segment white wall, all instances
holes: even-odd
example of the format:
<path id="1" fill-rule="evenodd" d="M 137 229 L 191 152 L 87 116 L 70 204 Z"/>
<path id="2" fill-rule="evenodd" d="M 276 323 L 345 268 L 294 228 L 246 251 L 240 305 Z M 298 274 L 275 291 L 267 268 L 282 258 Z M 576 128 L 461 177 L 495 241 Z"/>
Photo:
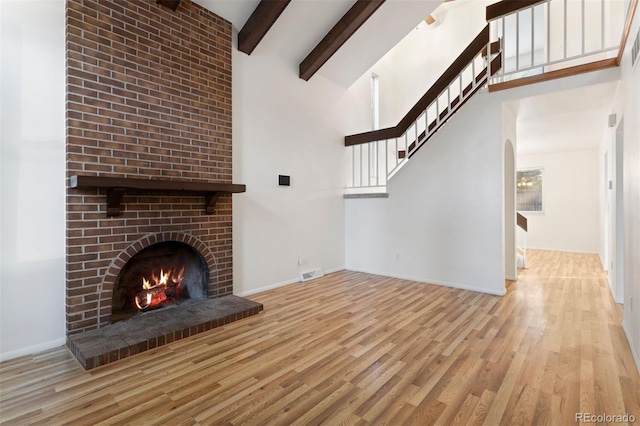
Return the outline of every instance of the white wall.
<path id="1" fill-rule="evenodd" d="M 344 135 L 371 128 L 370 99 L 360 99 L 343 87 L 318 74 L 306 82 L 298 78 L 297 68 L 299 62 L 292 51 L 283 56 L 279 50 L 295 34 L 288 34 L 287 28 L 297 28 L 292 21 L 310 12 L 306 5 L 293 2 L 278 20 L 279 30 L 268 34 L 250 56 L 233 49 L 233 96 L 234 182 L 246 184 L 248 192 L 234 196 L 234 293 L 244 295 L 299 281 L 300 272 L 320 267 L 327 271 L 344 269 L 344 193 L 347 151 L 344 146 Z M 278 174 L 291 175 L 291 187 L 277 187 Z M 324 7 L 323 2 L 314 2 L 308 7 Z M 298 265 L 298 256 L 302 256 L 302 265 Z"/>
<path id="2" fill-rule="evenodd" d="M 544 167 L 543 182 L 543 205 L 544 213 L 522 213 L 528 220 L 527 246 L 530 248 L 591 253 L 599 253 L 599 175 L 598 150 L 591 150 L 541 154 L 537 155 L 518 156 L 517 163 L 518 169 Z"/>
<path id="3" fill-rule="evenodd" d="M 640 67 L 637 63 L 634 71 L 631 66 L 631 50 L 633 39 L 640 28 L 640 7 L 635 13 L 632 26 L 621 64 L 621 78 L 612 108 L 617 115 L 619 124 L 623 118 L 624 135 L 623 184 L 624 200 L 623 204 L 624 236 L 624 316 L 623 326 L 630 344 L 639 372 L 640 370 L 640 216 L 640 160 Z M 609 137 L 609 143 L 616 139 Z M 615 252 L 611 259 L 615 262 Z"/>
<path id="4" fill-rule="evenodd" d="M 64 172 L 64 1 L 1 1 L 0 6 L 2 35 L 1 80 L 2 98 L 0 174 L 1 178 L 0 239 L 0 361 L 64 344 L 65 331 L 64 188 L 65 183 Z"/>
<path id="5" fill-rule="evenodd" d="M 502 174 L 503 150 L 501 121 L 502 109 L 499 97 L 483 93 L 475 96 L 429 141 L 388 184 L 389 199 L 346 199 L 346 266 L 350 269 L 502 295 L 504 291 Z"/>

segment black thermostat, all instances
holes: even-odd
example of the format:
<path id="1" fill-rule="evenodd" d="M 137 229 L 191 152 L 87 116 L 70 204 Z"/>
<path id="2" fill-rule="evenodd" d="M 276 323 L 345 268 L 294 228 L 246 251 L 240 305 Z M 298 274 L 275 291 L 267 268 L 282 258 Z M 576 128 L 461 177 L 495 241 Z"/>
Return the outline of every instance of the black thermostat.
<path id="1" fill-rule="evenodd" d="M 290 176 L 286 175 L 279 175 L 278 178 L 278 182 L 279 186 L 290 186 Z"/>

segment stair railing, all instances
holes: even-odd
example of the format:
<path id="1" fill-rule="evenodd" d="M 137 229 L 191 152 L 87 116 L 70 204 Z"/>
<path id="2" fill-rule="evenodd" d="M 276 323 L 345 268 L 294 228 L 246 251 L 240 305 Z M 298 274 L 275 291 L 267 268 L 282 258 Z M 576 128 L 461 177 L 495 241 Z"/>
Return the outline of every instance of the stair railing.
<path id="1" fill-rule="evenodd" d="M 475 93 L 487 84 L 489 76 L 501 68 L 501 55 L 499 51 L 499 42 L 490 43 L 488 24 L 396 126 L 379 130 L 352 135 L 345 137 L 345 146 L 349 147 L 351 170 L 350 182 L 345 186 L 350 189 L 369 189 L 384 188 L 390 178 L 400 170 L 426 141 Z"/>
<path id="2" fill-rule="evenodd" d="M 503 67 L 490 80 L 490 84 L 499 83 L 591 62 L 616 58 L 622 28 L 620 24 L 620 35 L 609 8 L 613 2 L 606 0 L 528 0 L 514 1 L 505 0 L 488 7 L 486 17 L 489 22 L 492 42 L 501 39 L 501 50 L 503 54 Z"/>

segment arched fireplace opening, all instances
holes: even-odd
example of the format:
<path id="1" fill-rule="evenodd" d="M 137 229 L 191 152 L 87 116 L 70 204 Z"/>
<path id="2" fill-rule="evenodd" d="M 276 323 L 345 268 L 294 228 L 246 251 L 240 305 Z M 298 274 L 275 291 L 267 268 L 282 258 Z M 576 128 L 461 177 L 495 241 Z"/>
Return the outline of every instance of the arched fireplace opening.
<path id="1" fill-rule="evenodd" d="M 118 274 L 113 289 L 111 322 L 115 323 L 152 310 L 174 307 L 189 300 L 203 300 L 208 299 L 209 271 L 205 260 L 201 254 L 190 245 L 176 241 L 166 241 L 154 244 L 141 250 L 128 261 Z"/>

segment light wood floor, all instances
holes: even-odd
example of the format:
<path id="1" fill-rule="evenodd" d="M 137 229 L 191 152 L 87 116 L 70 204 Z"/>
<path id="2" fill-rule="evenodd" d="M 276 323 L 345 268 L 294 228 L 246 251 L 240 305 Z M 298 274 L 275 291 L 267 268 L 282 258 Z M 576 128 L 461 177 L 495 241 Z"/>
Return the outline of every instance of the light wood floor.
<path id="1" fill-rule="evenodd" d="M 529 269 L 522 271 L 518 283 L 510 283 L 505 298 L 359 273 L 339 272 L 318 280 L 277 289 L 250 297 L 265 304 L 265 311 L 260 315 L 84 373 L 64 347 L 0 364 L 0 419 L 6 424 L 181 424 L 248 424 L 252 425 L 367 424 L 463 425 L 574 424 L 575 412 L 618 414 L 633 413 L 640 423 L 640 379 L 621 327 L 621 308 L 613 303 L 598 258 L 592 255 L 529 251 Z"/>

